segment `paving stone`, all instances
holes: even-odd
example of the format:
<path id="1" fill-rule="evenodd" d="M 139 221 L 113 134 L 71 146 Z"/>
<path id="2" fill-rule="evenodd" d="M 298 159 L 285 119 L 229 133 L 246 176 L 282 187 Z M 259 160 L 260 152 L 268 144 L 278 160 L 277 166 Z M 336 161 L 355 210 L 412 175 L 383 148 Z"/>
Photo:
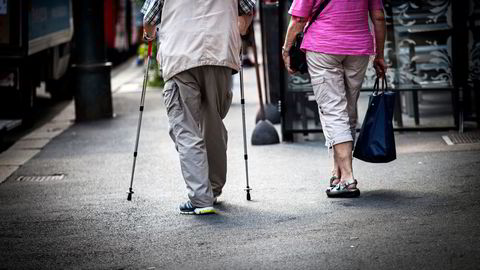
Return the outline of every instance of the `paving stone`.
<path id="1" fill-rule="evenodd" d="M 47 139 L 24 139 L 18 141 L 13 145 L 10 147 L 13 149 L 41 149 L 51 140 Z"/>
<path id="2" fill-rule="evenodd" d="M 64 108 L 52 121 L 51 123 L 60 122 L 67 122 L 71 124 L 75 121 L 75 110 L 74 103 L 72 100 L 69 105 Z"/>
<path id="3" fill-rule="evenodd" d="M 63 130 L 59 130 L 61 131 L 35 131 L 22 138 L 23 139 L 51 139 L 57 136 L 63 132 Z"/>
<path id="4" fill-rule="evenodd" d="M 8 150 L 0 154 L 0 166 L 19 166 L 24 164 L 33 157 L 41 151 L 39 150 L 32 150 L 34 149 L 28 150 L 8 149 Z"/>
<path id="5" fill-rule="evenodd" d="M 136 83 L 128 83 L 126 84 L 125 84 L 120 87 L 119 88 L 118 93 L 136 92 L 141 92 L 142 88 Z"/>
<path id="6" fill-rule="evenodd" d="M 0 183 L 4 182 L 5 180 L 19 168 L 19 166 L 6 166 L 0 165 Z"/>

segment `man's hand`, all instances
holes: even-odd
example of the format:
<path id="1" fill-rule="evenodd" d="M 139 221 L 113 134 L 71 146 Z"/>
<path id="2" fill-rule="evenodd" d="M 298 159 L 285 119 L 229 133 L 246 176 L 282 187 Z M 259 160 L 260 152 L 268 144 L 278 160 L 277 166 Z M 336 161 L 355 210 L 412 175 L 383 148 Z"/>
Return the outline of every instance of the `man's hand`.
<path id="1" fill-rule="evenodd" d="M 248 31 L 248 29 L 253 19 L 253 15 L 244 15 L 238 17 L 238 25 L 239 31 L 242 36 L 246 35 Z"/>
<path id="2" fill-rule="evenodd" d="M 156 28 L 155 26 L 148 24 L 144 24 L 144 27 L 143 38 L 145 42 L 149 42 L 155 40 Z"/>
<path id="3" fill-rule="evenodd" d="M 155 41 L 155 34 L 154 34 L 151 36 L 149 36 L 147 32 L 144 32 L 143 36 L 143 40 L 148 43 L 149 42 L 153 41 L 154 39 Z"/>
<path id="4" fill-rule="evenodd" d="M 374 60 L 373 65 L 376 71 L 377 77 L 382 78 L 384 78 L 387 70 L 387 65 L 386 65 L 383 57 L 376 57 Z"/>

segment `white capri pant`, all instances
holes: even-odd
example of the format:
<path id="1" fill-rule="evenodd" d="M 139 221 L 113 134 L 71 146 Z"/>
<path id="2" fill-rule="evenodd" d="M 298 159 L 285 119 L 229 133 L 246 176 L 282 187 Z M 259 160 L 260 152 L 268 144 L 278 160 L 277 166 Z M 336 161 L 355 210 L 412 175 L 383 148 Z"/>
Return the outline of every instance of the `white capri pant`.
<path id="1" fill-rule="evenodd" d="M 333 55 L 307 51 L 306 56 L 314 94 L 319 108 L 319 113 L 323 131 L 326 141 L 326 146 L 330 148 L 337 144 L 355 140 L 357 120 L 357 102 L 364 77 L 369 61 L 369 55 Z"/>

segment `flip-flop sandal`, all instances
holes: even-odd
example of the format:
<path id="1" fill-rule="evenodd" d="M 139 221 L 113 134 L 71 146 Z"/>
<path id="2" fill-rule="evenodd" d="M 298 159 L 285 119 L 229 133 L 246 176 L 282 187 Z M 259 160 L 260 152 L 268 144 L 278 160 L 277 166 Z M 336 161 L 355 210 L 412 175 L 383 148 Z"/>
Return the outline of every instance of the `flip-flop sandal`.
<path id="1" fill-rule="evenodd" d="M 357 181 L 355 180 L 349 180 L 348 182 L 344 183 L 340 183 L 336 185 L 333 187 L 328 188 L 326 191 L 327 196 L 330 198 L 352 198 L 360 196 L 360 190 L 357 188 L 348 188 L 348 186 L 353 184 L 357 185 Z"/>
<path id="2" fill-rule="evenodd" d="M 332 176 L 330 179 L 330 187 L 334 187 L 337 185 L 332 183 L 336 180 L 338 180 L 340 179 L 336 176 Z"/>

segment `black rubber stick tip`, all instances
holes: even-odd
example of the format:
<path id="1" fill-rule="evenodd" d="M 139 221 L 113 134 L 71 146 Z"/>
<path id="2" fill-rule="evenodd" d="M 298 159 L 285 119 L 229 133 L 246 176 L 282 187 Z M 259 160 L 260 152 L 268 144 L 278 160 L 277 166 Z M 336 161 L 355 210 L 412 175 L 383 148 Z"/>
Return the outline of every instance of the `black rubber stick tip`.
<path id="1" fill-rule="evenodd" d="M 251 196 L 249 190 L 247 190 L 246 200 L 247 199 L 249 202 L 251 200 Z"/>
<path id="2" fill-rule="evenodd" d="M 131 201 L 132 197 L 133 192 L 134 193 L 131 187 L 130 186 L 127 198 L 127 201 Z"/>

